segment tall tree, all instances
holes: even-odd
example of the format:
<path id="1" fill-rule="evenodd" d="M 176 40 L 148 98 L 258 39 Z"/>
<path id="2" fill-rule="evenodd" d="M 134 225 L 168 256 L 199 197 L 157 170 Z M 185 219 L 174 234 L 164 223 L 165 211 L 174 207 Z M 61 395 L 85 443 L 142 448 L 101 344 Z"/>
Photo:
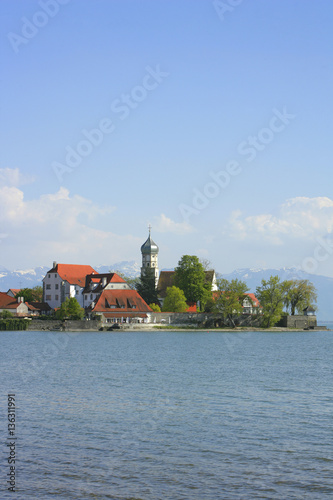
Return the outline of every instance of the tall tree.
<path id="1" fill-rule="evenodd" d="M 178 265 L 175 269 L 175 275 L 174 284 L 183 291 L 188 302 L 195 302 L 202 301 L 208 298 L 207 292 L 210 291 L 210 284 L 206 282 L 204 268 L 197 256 L 184 255 L 178 263 Z"/>
<path id="2" fill-rule="evenodd" d="M 164 300 L 162 311 L 165 312 L 185 312 L 188 307 L 184 293 L 181 289 L 175 286 L 167 287 L 166 296 Z"/>
<path id="3" fill-rule="evenodd" d="M 78 320 L 83 319 L 85 313 L 83 308 L 81 308 L 78 302 L 75 297 L 69 298 L 67 297 L 63 303 L 62 303 L 60 308 L 56 313 L 56 318 L 59 319 L 65 319 Z"/>
<path id="4" fill-rule="evenodd" d="M 15 298 L 22 297 L 23 297 L 25 302 L 42 302 L 43 298 L 43 290 L 42 286 L 36 286 L 32 288 L 26 288 L 22 289 L 16 294 Z"/>
<path id="5" fill-rule="evenodd" d="M 228 322 L 231 326 L 235 327 L 235 318 L 241 314 L 243 310 L 243 303 L 245 298 L 250 298 L 245 294 L 249 290 L 246 283 L 240 280 L 236 279 L 229 281 L 222 278 L 217 278 L 218 296 L 215 302 L 215 307 L 216 311 L 222 314 L 225 322 Z"/>
<path id="6" fill-rule="evenodd" d="M 155 272 L 153 268 L 146 268 L 144 272 L 139 279 L 136 285 L 136 289 L 140 296 L 144 299 L 147 304 L 155 303 L 155 304 L 159 305 L 158 294 L 156 287 Z"/>
<path id="7" fill-rule="evenodd" d="M 284 295 L 284 304 L 288 313 L 289 309 L 292 316 L 297 312 L 302 313 L 305 308 L 310 306 L 314 308 L 317 301 L 317 293 L 315 288 L 313 284 L 308 280 L 302 279 L 304 280 L 287 280 L 282 283 Z"/>
<path id="8" fill-rule="evenodd" d="M 261 280 L 261 286 L 256 288 L 256 295 L 263 309 L 264 326 L 270 327 L 277 323 L 281 318 L 283 310 L 284 292 L 284 288 L 278 276 L 271 276 L 269 280 Z"/>

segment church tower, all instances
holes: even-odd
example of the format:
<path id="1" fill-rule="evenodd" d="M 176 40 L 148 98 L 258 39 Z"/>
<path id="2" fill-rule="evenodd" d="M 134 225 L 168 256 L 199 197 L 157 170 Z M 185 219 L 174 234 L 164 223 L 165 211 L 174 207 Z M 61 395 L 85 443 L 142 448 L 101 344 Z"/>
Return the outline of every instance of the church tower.
<path id="1" fill-rule="evenodd" d="M 141 276 L 144 275 L 147 268 L 151 268 L 154 270 L 155 278 L 155 288 L 157 285 L 159 276 L 158 263 L 158 255 L 159 249 L 155 242 L 151 239 L 151 227 L 149 224 L 149 237 L 141 247 L 142 259 Z"/>

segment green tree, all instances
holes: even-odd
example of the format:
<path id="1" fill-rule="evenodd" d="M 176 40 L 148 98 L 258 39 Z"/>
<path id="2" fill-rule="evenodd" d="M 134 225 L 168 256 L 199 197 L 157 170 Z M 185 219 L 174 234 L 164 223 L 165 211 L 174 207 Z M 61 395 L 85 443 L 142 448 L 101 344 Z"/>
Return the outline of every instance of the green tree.
<path id="1" fill-rule="evenodd" d="M 243 302 L 245 298 L 250 298 L 245 294 L 249 290 L 246 283 L 240 280 L 236 279 L 229 281 L 222 278 L 217 278 L 217 285 L 219 293 L 215 303 L 215 307 L 216 311 L 222 314 L 225 321 L 235 328 L 235 317 L 239 316 L 243 311 Z"/>
<path id="2" fill-rule="evenodd" d="M 160 306 L 154 303 L 149 304 L 149 307 L 155 312 L 161 312 L 161 310 Z"/>
<path id="3" fill-rule="evenodd" d="M 1 312 L 0 313 L 0 319 L 7 319 L 14 318 L 14 316 L 10 311 L 4 310 Z"/>
<path id="4" fill-rule="evenodd" d="M 315 288 L 313 284 L 309 281 L 304 279 L 305 280 L 287 280 L 282 283 L 284 295 L 284 303 L 287 312 L 290 312 L 292 316 L 297 312 L 301 314 L 305 308 L 310 306 L 314 308 L 317 301 L 317 293 Z"/>
<path id="5" fill-rule="evenodd" d="M 210 284 L 206 282 L 206 279 L 204 267 L 196 256 L 184 255 L 178 263 L 178 265 L 175 269 L 175 275 L 174 282 L 175 286 L 181 289 L 184 293 L 188 302 L 193 302 L 204 301 L 208 299 L 210 290 Z"/>
<path id="6" fill-rule="evenodd" d="M 277 323 L 281 318 L 283 310 L 284 296 L 284 287 L 280 280 L 279 276 L 271 276 L 269 280 L 262 280 L 260 286 L 256 288 L 256 295 L 263 309 L 263 326 L 270 327 Z"/>
<path id="7" fill-rule="evenodd" d="M 187 310 L 188 306 L 186 302 L 186 298 L 183 291 L 176 286 L 172 286 L 167 288 L 166 295 L 163 305 L 162 310 L 164 312 L 184 312 Z"/>
<path id="8" fill-rule="evenodd" d="M 43 298 L 43 290 L 42 286 L 36 286 L 32 288 L 24 288 L 19 291 L 15 296 L 15 298 L 22 297 L 23 297 L 25 302 L 42 302 Z"/>
<path id="9" fill-rule="evenodd" d="M 64 319 L 79 320 L 83 319 L 83 318 L 85 314 L 84 310 L 79 304 L 75 297 L 69 298 L 67 297 L 63 303 L 62 303 L 60 308 L 56 313 L 56 318 L 59 319 L 63 320 Z"/>
<path id="10" fill-rule="evenodd" d="M 138 282 L 136 286 L 136 289 L 140 296 L 144 299 L 147 304 L 155 303 L 155 304 L 159 305 L 158 294 L 156 287 L 155 274 L 155 270 L 152 268 L 146 268 L 144 274 L 140 277 Z"/>

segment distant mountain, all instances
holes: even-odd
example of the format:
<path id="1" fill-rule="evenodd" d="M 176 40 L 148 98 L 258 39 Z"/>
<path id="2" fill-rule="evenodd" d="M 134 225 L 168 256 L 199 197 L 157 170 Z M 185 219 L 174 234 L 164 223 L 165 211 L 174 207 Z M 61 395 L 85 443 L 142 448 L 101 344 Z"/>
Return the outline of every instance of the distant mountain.
<path id="1" fill-rule="evenodd" d="M 38 285 L 42 285 L 42 280 L 47 272 L 50 268 L 50 266 L 45 266 L 32 269 L 24 270 L 20 270 L 10 271 L 3 267 L 0 268 L 0 291 L 7 292 L 11 288 L 19 289 L 22 288 L 32 288 Z"/>
<path id="2" fill-rule="evenodd" d="M 222 274 L 223 278 L 230 280 L 236 278 L 246 282 L 251 292 L 256 292 L 256 287 L 260 285 L 262 279 L 268 279 L 273 275 L 278 275 L 281 280 L 292 279 L 306 279 L 312 282 L 316 288 L 318 293 L 317 312 L 318 321 L 322 324 L 328 321 L 333 321 L 333 278 L 317 275 L 309 274 L 303 271 L 300 271 L 295 268 L 269 269 L 248 269 L 238 269 L 228 274 Z M 37 285 L 42 285 L 42 280 L 51 266 L 44 266 L 33 269 L 10 271 L 5 268 L 0 266 L 0 290 L 4 292 L 11 288 L 31 288 Z M 140 264 L 134 261 L 122 261 L 108 266 L 104 265 L 92 266 L 100 273 L 114 272 L 118 271 L 127 276 L 132 278 L 140 275 Z"/>
<path id="3" fill-rule="evenodd" d="M 246 282 L 251 292 L 255 292 L 257 286 L 260 286 L 262 278 L 266 280 L 273 276 L 278 275 L 282 281 L 289 279 L 306 279 L 313 283 L 317 290 L 318 295 L 317 308 L 318 306 L 317 315 L 318 321 L 321 323 L 329 321 L 333 321 L 333 278 L 331 278 L 319 275 L 310 274 L 295 268 L 284 268 L 280 269 L 238 269 L 229 274 L 222 274 L 223 278 L 230 280 L 236 278 Z"/>
<path id="4" fill-rule="evenodd" d="M 141 268 L 139 264 L 134 261 L 122 261 L 109 266 L 93 266 L 95 270 L 102 274 L 102 273 L 115 272 L 119 272 L 128 277 L 133 278 L 139 276 Z"/>

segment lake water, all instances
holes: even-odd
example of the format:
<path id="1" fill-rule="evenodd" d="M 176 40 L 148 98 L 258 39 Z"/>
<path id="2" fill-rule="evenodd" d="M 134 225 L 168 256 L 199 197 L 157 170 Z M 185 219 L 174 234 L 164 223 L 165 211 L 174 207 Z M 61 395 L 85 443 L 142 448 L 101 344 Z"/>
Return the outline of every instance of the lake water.
<path id="1" fill-rule="evenodd" d="M 326 499 L 333 497 L 333 484 L 332 381 L 333 332 L 254 333 L 200 332 L 160 332 L 79 333 L 1 332 L 1 420 L 2 442 L 0 498 L 20 500 L 39 499 L 115 499 L 123 500 L 210 499 Z M 7 393 L 14 393 L 16 401 L 15 454 L 15 494 L 7 491 L 8 462 Z"/>

